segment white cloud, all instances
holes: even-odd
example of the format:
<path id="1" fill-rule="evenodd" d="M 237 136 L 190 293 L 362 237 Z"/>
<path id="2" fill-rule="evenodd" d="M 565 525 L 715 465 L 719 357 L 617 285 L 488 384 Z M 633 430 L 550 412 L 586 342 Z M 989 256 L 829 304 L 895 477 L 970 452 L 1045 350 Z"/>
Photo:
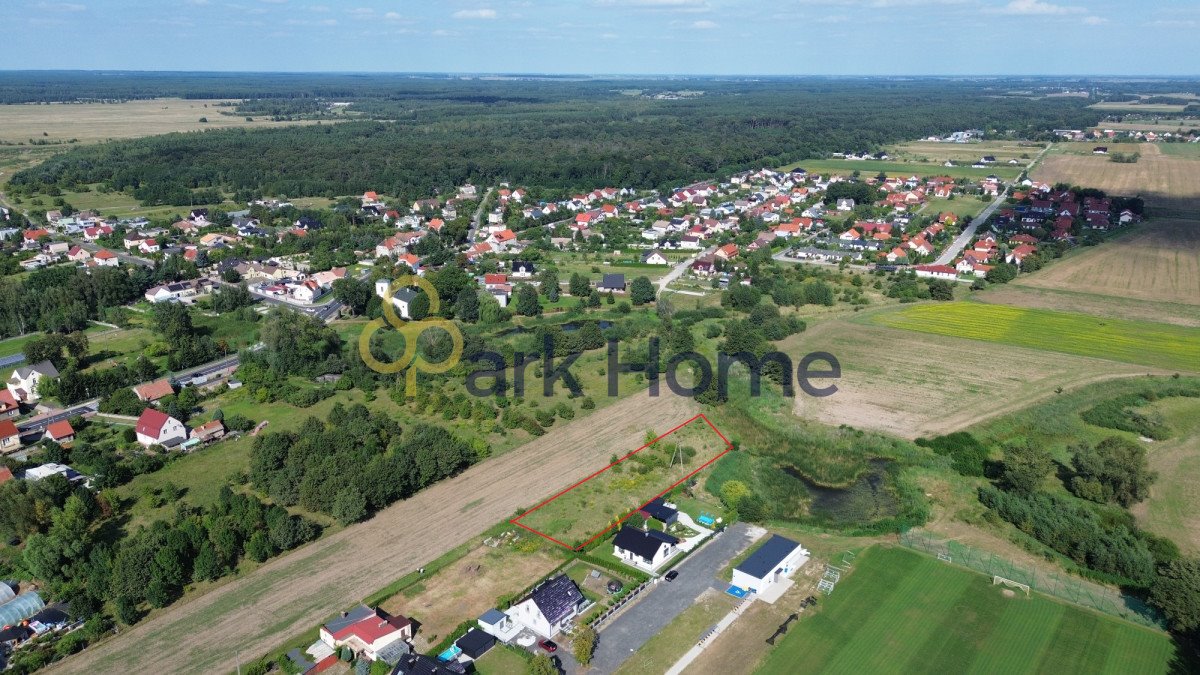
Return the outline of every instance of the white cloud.
<path id="1" fill-rule="evenodd" d="M 690 28 L 701 30 L 705 30 L 718 28 L 719 26 L 716 22 L 708 20 L 700 20 L 692 23 Z"/>
<path id="2" fill-rule="evenodd" d="M 330 18 L 330 19 L 311 20 L 303 19 L 290 19 L 285 22 L 287 25 L 298 26 L 336 26 L 339 22 L 335 19 Z"/>
<path id="3" fill-rule="evenodd" d="M 309 5 L 304 8 L 309 11 L 319 13 L 326 13 L 331 11 L 329 7 L 324 5 Z"/>
<path id="4" fill-rule="evenodd" d="M 1090 25 L 1099 25 L 1104 24 L 1109 22 L 1109 19 L 1103 17 L 1097 16 L 1089 16 L 1083 19 L 1083 23 Z"/>
<path id="5" fill-rule="evenodd" d="M 187 4 L 198 6 L 204 6 L 210 4 L 210 0 L 187 0 Z"/>
<path id="6" fill-rule="evenodd" d="M 268 4 L 284 4 L 288 2 L 288 0 L 258 0 L 261 2 Z"/>
<path id="7" fill-rule="evenodd" d="M 403 20 L 403 16 L 399 13 L 394 11 L 389 11 L 384 15 L 384 19 L 390 21 L 398 21 Z"/>
<path id="8" fill-rule="evenodd" d="M 459 34 L 455 32 L 442 29 L 437 29 L 432 32 L 432 35 L 436 37 L 453 37 Z"/>
<path id="9" fill-rule="evenodd" d="M 593 4 L 602 7 L 614 7 L 652 11 L 677 13 L 686 12 L 690 13 L 712 11 L 708 0 L 593 0 Z"/>
<path id="10" fill-rule="evenodd" d="M 1039 16 L 1076 14 L 1086 11 L 1081 7 L 1056 5 L 1038 0 L 1013 0 L 1005 6 L 986 11 L 993 13 L 1010 15 Z"/>
<path id="11" fill-rule="evenodd" d="M 374 15 L 374 9 L 367 7 L 359 7 L 348 10 L 347 13 L 352 16 L 359 17 L 369 17 Z"/>
<path id="12" fill-rule="evenodd" d="M 86 5 L 74 3 L 56 2 L 40 2 L 33 6 L 37 9 L 60 12 L 81 12 L 87 9 Z"/>
<path id="13" fill-rule="evenodd" d="M 456 19 L 475 20 L 488 20 L 497 18 L 497 12 L 493 9 L 484 8 L 480 9 L 460 10 L 453 13 L 452 17 Z"/>

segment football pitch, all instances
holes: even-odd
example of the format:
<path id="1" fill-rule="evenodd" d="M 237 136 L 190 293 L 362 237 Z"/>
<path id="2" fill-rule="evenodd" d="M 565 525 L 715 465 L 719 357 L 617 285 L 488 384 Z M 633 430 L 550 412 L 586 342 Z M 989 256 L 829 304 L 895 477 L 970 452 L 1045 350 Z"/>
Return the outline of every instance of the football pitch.
<path id="1" fill-rule="evenodd" d="M 874 547 L 859 555 L 852 570 L 822 602 L 815 615 L 802 618 L 765 660 L 758 673 L 1026 673 L 1085 674 L 1166 673 L 1179 666 L 1173 641 L 1165 634 L 1034 594 L 1028 600 L 1020 590 L 1010 597 L 986 577 L 905 549 Z"/>

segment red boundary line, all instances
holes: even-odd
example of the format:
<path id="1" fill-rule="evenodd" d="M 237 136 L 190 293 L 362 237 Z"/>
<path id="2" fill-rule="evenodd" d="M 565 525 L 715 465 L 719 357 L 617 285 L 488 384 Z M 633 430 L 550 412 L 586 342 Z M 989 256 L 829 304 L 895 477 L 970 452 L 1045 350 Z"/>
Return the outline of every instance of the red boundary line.
<path id="1" fill-rule="evenodd" d="M 662 496 L 718 460 L 733 449 L 733 445 L 704 414 L 700 413 L 597 471 L 546 499 L 524 513 L 510 520 L 509 522 L 570 550 L 579 551 L 621 524 L 652 501 Z M 727 446 L 723 451 L 625 515 L 621 519 L 599 532 L 578 546 L 572 546 L 520 522 L 525 517 L 547 505 L 573 489 L 596 477 L 620 463 L 697 420 L 703 420 Z"/>

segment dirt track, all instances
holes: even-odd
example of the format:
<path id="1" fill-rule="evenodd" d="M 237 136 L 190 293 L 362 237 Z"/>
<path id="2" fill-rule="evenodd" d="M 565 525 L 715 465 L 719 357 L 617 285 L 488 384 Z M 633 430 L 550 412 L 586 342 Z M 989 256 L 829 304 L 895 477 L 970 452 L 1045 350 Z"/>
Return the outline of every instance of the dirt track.
<path id="1" fill-rule="evenodd" d="M 113 639 L 60 662 L 53 670 L 66 673 L 207 673 L 234 672 L 238 650 L 244 663 L 265 653 L 417 567 L 432 560 L 535 500 L 586 476 L 612 454 L 638 447 L 646 430 L 676 425 L 697 412 L 693 401 L 665 395 L 653 399 L 639 393 L 441 483 L 387 509 L 370 520 L 274 560 L 246 576 L 172 608 Z"/>

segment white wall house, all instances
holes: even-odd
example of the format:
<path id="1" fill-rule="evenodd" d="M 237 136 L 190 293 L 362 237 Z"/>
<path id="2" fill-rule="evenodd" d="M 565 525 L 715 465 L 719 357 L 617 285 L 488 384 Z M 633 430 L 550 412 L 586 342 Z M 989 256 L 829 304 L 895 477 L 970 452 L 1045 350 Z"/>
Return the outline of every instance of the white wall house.
<path id="1" fill-rule="evenodd" d="M 403 288 L 396 291 L 391 298 L 392 303 L 396 310 L 397 315 L 406 320 L 411 320 L 410 308 L 417 295 L 417 291 L 411 288 Z M 375 291 L 378 296 L 386 300 L 391 286 L 391 280 L 387 279 L 380 279 L 375 282 Z"/>
<path id="2" fill-rule="evenodd" d="M 516 621 L 544 638 L 552 638 L 570 624 L 589 604 L 573 581 L 565 575 L 559 575 L 543 583 L 533 590 L 529 596 L 509 609 L 506 613 Z"/>
<path id="3" fill-rule="evenodd" d="M 180 421 L 154 408 L 146 408 L 138 419 L 135 427 L 137 441 L 145 447 L 156 445 L 161 445 L 165 447 L 172 447 L 186 440 L 188 436 L 188 430 Z"/>
<path id="4" fill-rule="evenodd" d="M 33 403 L 41 399 L 38 389 L 39 383 L 45 378 L 57 378 L 59 373 L 50 361 L 46 360 L 33 365 L 20 367 L 14 370 L 6 383 L 6 388 L 18 402 L 27 403 Z"/>
<path id="5" fill-rule="evenodd" d="M 809 553 L 796 542 L 778 535 L 774 535 L 756 551 L 733 570 L 732 584 L 747 591 L 752 591 L 761 595 L 776 585 L 784 581 L 808 560 Z"/>
<path id="6" fill-rule="evenodd" d="M 654 530 L 644 530 L 624 524 L 614 539 L 614 555 L 629 564 L 648 571 L 655 570 L 679 552 L 679 539 L 662 531 Z"/>

